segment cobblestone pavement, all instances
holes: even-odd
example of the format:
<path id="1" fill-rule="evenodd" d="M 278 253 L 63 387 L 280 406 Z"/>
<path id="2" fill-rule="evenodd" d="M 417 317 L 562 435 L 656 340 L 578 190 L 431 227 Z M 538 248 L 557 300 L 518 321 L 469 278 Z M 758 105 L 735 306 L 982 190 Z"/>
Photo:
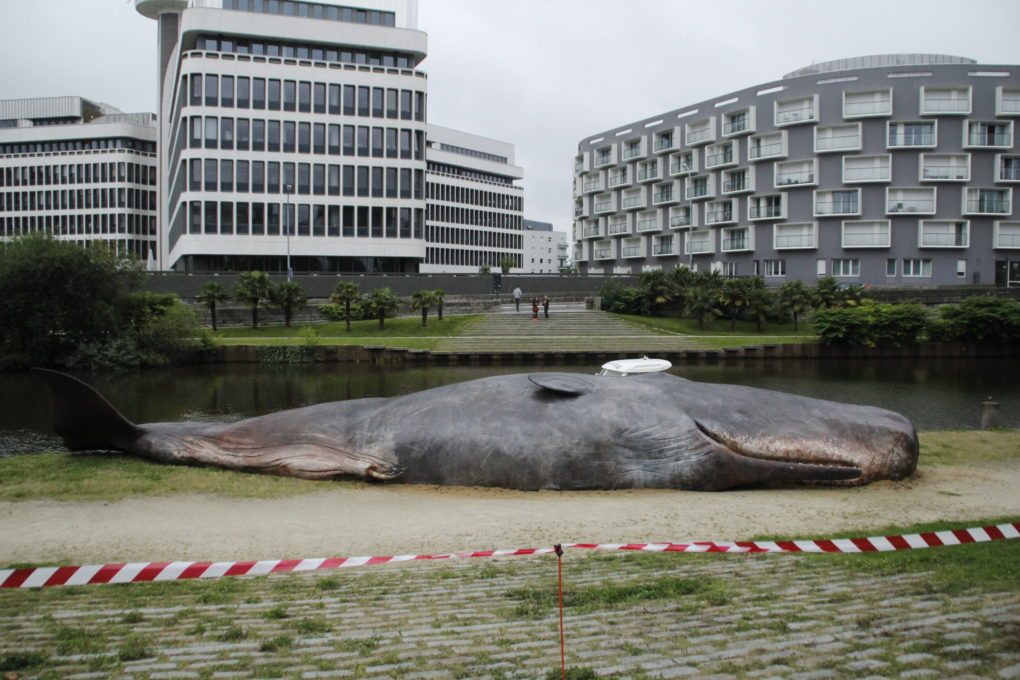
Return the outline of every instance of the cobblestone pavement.
<path id="1" fill-rule="evenodd" d="M 43 592 L 0 592 L 0 652 L 8 678 L 250 678 L 559 678 L 559 647 L 554 556 L 487 561 L 471 560 L 372 567 L 334 572 L 194 582 L 53 589 Z M 865 575 L 845 571 L 822 556 L 588 555 L 569 552 L 564 560 L 568 666 L 593 670 L 600 677 L 627 678 L 728 677 L 817 679 L 835 677 L 1020 677 L 1020 593 L 932 594 L 923 574 Z"/>

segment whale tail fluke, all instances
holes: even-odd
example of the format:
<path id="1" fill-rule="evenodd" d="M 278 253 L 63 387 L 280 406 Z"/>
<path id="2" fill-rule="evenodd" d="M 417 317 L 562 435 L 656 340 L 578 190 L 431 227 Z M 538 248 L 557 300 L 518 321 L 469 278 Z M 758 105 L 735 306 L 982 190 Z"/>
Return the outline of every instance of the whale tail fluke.
<path id="1" fill-rule="evenodd" d="M 91 387 L 73 376 L 53 370 L 34 368 L 34 372 L 46 382 L 52 397 L 54 425 L 55 432 L 62 437 L 66 446 L 71 450 L 97 450 L 110 449 L 127 450 L 131 442 L 138 438 L 142 431 L 127 419 L 103 397 Z"/>

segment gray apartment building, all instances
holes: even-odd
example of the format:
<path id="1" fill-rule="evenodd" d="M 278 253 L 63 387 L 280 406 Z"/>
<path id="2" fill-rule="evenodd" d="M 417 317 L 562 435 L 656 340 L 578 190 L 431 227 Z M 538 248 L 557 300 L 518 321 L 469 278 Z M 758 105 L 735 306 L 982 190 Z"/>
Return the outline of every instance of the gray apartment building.
<path id="1" fill-rule="evenodd" d="M 574 258 L 581 271 L 593 274 L 629 274 L 687 266 L 700 271 L 715 270 L 729 276 L 762 276 L 770 285 L 831 275 L 845 282 L 878 286 L 921 286 L 979 284 L 1020 285 L 1020 215 L 1013 189 L 1020 181 L 1020 158 L 1013 125 L 1020 115 L 1020 66 L 979 65 L 972 59 L 945 55 L 903 54 L 858 57 L 811 65 L 772 81 L 589 136 L 580 142 L 574 165 Z"/>

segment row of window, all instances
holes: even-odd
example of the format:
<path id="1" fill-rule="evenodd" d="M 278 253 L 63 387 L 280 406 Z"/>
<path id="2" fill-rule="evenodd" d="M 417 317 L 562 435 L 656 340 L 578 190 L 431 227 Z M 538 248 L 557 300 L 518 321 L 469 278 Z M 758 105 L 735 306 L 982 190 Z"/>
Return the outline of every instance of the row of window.
<path id="1" fill-rule="evenodd" d="M 933 269 L 933 260 L 929 258 L 888 258 L 885 262 L 885 273 L 886 277 L 931 278 Z M 839 278 L 856 278 L 860 276 L 861 260 L 857 258 L 833 258 L 828 261 L 830 275 Z M 764 278 L 786 277 L 786 259 L 765 259 L 764 264 Z M 966 260 L 961 259 L 956 261 L 956 277 L 966 278 Z M 816 264 L 819 277 L 826 275 L 826 259 L 817 259 Z M 754 261 L 754 275 L 759 276 L 758 261 Z M 737 263 L 730 263 L 733 275 L 738 275 L 736 269 Z"/>
<path id="2" fill-rule="evenodd" d="M 189 234 L 222 235 L 282 236 L 307 237 L 355 237 L 421 239 L 424 231 L 424 218 L 422 209 L 370 206 L 333 205 L 300 203 L 296 204 L 200 201 L 193 201 L 187 204 L 187 229 Z"/>
<path id="3" fill-rule="evenodd" d="M 492 174 L 460 167 L 440 163 L 428 162 L 427 167 L 428 171 L 440 174 L 476 181 L 505 185 L 512 185 L 514 181 L 510 177 Z"/>
<path id="4" fill-rule="evenodd" d="M 156 192 L 148 190 L 116 188 L 105 189 L 22 191 L 0 192 L 0 213 L 7 212 L 53 210 L 90 210 L 94 208 L 120 208 L 157 211 Z"/>
<path id="5" fill-rule="evenodd" d="M 518 234 L 509 233 L 504 231 L 483 231 L 475 229 L 440 226 L 432 224 L 427 214 L 427 242 L 493 248 L 507 248 L 521 250 L 524 238 Z"/>
<path id="6" fill-rule="evenodd" d="M 426 198 L 431 201 L 441 201 L 464 205 L 469 205 L 516 211 L 523 211 L 523 201 L 521 197 L 508 195 L 502 193 L 457 186 L 452 186 L 439 182 L 428 182 Z"/>
<path id="7" fill-rule="evenodd" d="M 0 218 L 0 236 L 12 237 L 39 231 L 58 236 L 87 236 L 113 234 L 123 234 L 156 237 L 156 217 L 122 212 L 115 213 L 100 213 L 61 215 L 40 215 Z"/>
<path id="8" fill-rule="evenodd" d="M 109 139 L 75 140 L 62 141 L 13 143 L 0 144 L 0 156 L 22 154 L 61 153 L 70 152 L 112 150 L 126 150 L 152 154 L 156 154 L 156 143 L 128 138 L 111 138 Z"/>
<path id="9" fill-rule="evenodd" d="M 402 128 L 361 126 L 238 118 L 196 116 L 182 119 L 179 146 L 188 149 L 214 149 L 312 154 L 338 156 L 381 157 L 423 160 L 425 150 L 425 135 L 424 131 Z"/>
<path id="10" fill-rule="evenodd" d="M 413 90 L 255 77 L 208 74 L 182 75 L 182 92 L 189 92 L 183 105 L 310 113 L 408 120 L 424 122 L 426 118 L 425 92 Z"/>
<path id="11" fill-rule="evenodd" d="M 444 205 L 431 204 L 427 206 L 429 223 L 461 224 L 475 226 L 485 226 L 503 229 L 516 230 L 522 230 L 523 217 L 519 214 L 512 214 Z"/>
<path id="12" fill-rule="evenodd" d="M 146 165 L 122 162 L 105 162 L 103 163 L 87 163 L 52 165 L 8 167 L 0 168 L 0 187 L 39 186 L 102 183 L 135 183 L 144 185 L 155 186 L 157 168 L 153 165 Z"/>
<path id="13" fill-rule="evenodd" d="M 223 0 L 223 9 L 237 11 L 317 19 L 391 27 L 395 26 L 395 13 L 386 11 L 364 9 L 291 0 Z"/>
<path id="14" fill-rule="evenodd" d="M 206 35 L 200 37 L 196 44 L 196 49 L 201 50 L 260 57 L 307 60 L 402 69 L 412 69 L 416 63 L 413 56 L 403 52 L 331 47 L 315 43 L 287 42 L 257 39 L 234 38 Z"/>
<path id="15" fill-rule="evenodd" d="M 475 268 L 481 267 L 486 265 L 493 269 L 499 268 L 506 258 L 510 258 L 512 268 L 519 268 L 523 266 L 523 258 L 520 253 L 502 252 L 491 252 L 463 249 L 427 247 L 424 264 L 460 266 Z"/>
<path id="16" fill-rule="evenodd" d="M 189 159 L 186 164 L 182 163 L 182 174 L 187 167 L 187 186 L 189 191 L 217 191 L 224 192 L 310 195 L 351 196 L 420 199 L 424 197 L 424 171 L 405 168 L 270 162 L 205 159 Z"/>

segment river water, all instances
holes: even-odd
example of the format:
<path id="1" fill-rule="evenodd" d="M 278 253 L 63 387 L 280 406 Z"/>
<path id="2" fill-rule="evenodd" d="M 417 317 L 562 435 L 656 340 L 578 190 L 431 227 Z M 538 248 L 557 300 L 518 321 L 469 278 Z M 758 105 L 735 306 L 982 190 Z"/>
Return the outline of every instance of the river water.
<path id="1" fill-rule="evenodd" d="M 518 372 L 559 371 L 592 373 L 599 367 L 575 365 L 515 366 L 402 367 L 355 364 L 316 364 L 279 366 L 219 365 L 79 375 L 95 387 L 129 419 L 138 423 L 183 420 L 226 421 L 327 401 L 397 395 L 481 377 Z M 980 359 L 809 361 L 761 361 L 675 366 L 670 372 L 692 380 L 748 385 L 838 401 L 873 405 L 898 411 L 912 419 L 920 430 L 978 428 L 983 402 L 989 395 L 999 402 L 1003 427 L 1020 427 L 1020 358 L 1004 359 Z M 32 373 L 0 373 L 0 456 L 64 449 L 51 429 L 49 397 L 45 387 Z"/>

